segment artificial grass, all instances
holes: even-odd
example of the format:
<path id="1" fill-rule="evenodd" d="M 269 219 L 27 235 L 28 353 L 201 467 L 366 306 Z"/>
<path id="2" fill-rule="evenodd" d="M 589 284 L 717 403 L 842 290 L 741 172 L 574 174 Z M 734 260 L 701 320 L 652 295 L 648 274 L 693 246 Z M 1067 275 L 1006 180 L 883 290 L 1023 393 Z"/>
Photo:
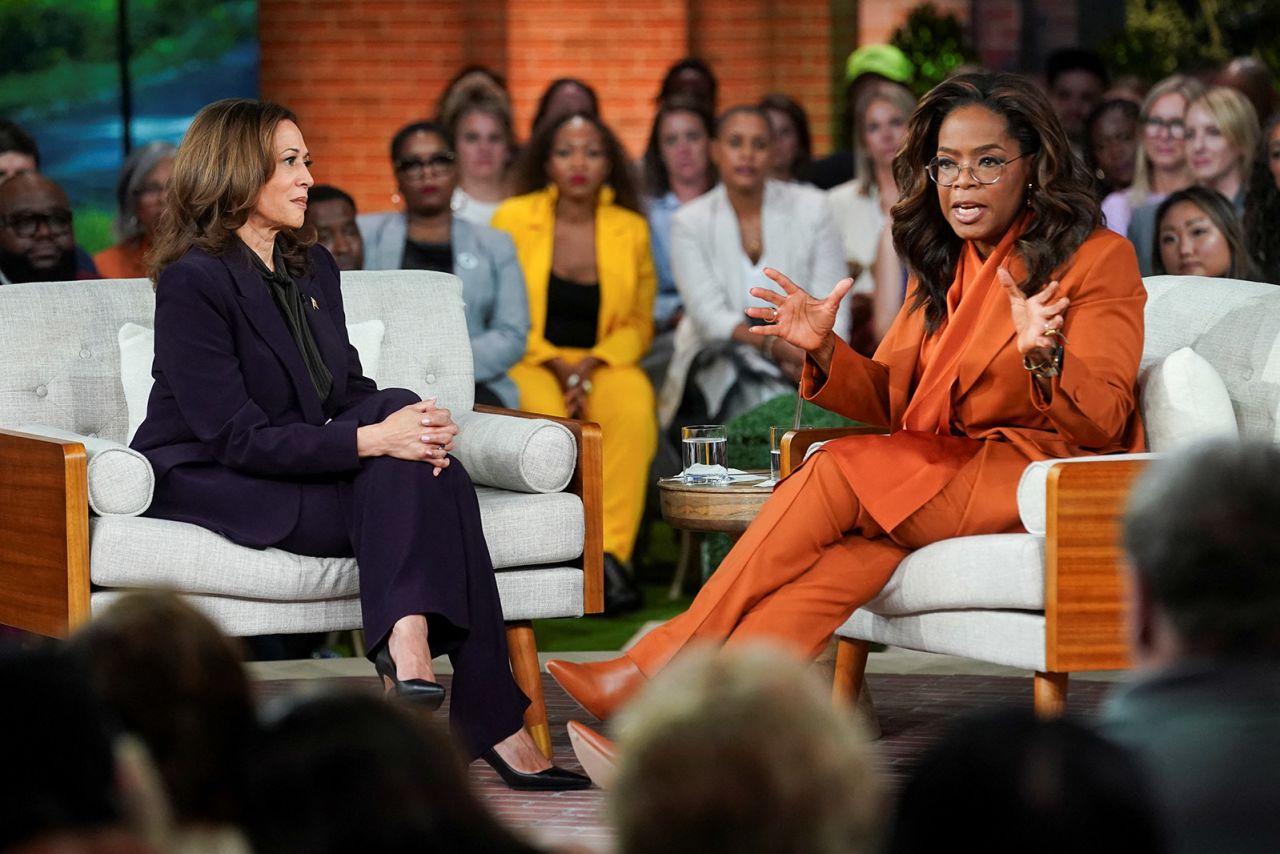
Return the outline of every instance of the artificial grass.
<path id="1" fill-rule="evenodd" d="M 637 611 L 614 617 L 594 616 L 533 621 L 539 652 L 592 651 L 604 651 L 619 650 L 646 622 L 666 620 L 684 611 L 693 599 L 687 595 L 673 601 L 668 599 L 668 585 L 641 584 L 645 599 L 645 605 Z"/>

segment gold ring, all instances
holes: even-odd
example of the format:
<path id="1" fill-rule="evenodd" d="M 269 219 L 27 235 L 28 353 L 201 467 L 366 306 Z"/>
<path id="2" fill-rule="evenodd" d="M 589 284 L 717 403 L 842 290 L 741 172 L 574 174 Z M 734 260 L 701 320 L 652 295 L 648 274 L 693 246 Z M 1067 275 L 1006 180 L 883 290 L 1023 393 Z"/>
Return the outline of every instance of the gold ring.
<path id="1" fill-rule="evenodd" d="M 772 316 L 770 322 L 776 323 L 778 316 L 778 310 L 775 306 L 772 310 Z"/>

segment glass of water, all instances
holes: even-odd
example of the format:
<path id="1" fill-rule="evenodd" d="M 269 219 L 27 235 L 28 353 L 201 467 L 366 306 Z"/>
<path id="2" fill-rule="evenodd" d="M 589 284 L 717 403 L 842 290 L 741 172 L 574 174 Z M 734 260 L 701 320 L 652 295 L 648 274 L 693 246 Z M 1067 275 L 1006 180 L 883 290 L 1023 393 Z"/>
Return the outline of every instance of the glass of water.
<path id="1" fill-rule="evenodd" d="M 783 439 L 787 433 L 793 430 L 804 430 L 815 429 L 810 425 L 802 425 L 798 427 L 788 425 L 786 426 L 771 426 L 769 430 L 770 450 L 770 468 L 771 480 L 777 482 L 781 477 L 781 448 Z"/>
<path id="2" fill-rule="evenodd" d="M 683 469 L 681 477 L 687 484 L 722 485 L 729 481 L 727 466 L 727 431 L 723 425 L 695 425 L 682 428 L 682 455 Z"/>

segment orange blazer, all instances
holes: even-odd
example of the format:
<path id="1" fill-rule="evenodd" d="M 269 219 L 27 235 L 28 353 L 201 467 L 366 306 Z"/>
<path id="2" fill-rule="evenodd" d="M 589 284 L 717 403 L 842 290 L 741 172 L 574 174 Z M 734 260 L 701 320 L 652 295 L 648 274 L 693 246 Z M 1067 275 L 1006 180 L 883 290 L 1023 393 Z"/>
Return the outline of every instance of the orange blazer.
<path id="1" fill-rule="evenodd" d="M 811 361 L 806 367 L 801 387 L 806 398 L 832 411 L 866 423 L 887 425 L 890 436 L 847 437 L 827 444 L 871 516 L 888 532 L 939 493 L 965 464 L 982 457 L 964 532 L 994 532 L 1004 529 L 1021 472 L 1031 460 L 1145 450 L 1145 438 L 1136 407 L 1136 379 L 1143 346 L 1145 293 L 1132 244 L 1106 229 L 1095 230 L 1057 274 L 1061 294 L 1072 300 L 1065 314 L 1063 366 L 1047 402 L 1024 366 L 1016 346 L 1008 298 L 994 278 L 999 265 L 1008 266 L 1017 281 L 1023 269 L 1012 245 L 1021 229 L 1015 227 L 984 262 L 972 246 L 966 246 L 949 294 L 954 305 L 941 329 L 926 338 L 923 311 L 910 311 L 910 297 L 871 360 L 839 341 L 829 374 L 823 378 Z M 910 430 L 903 425 L 916 394 L 939 395 L 943 422 L 930 429 L 912 420 Z M 951 355 L 948 372 L 928 371 L 930 361 Z"/>

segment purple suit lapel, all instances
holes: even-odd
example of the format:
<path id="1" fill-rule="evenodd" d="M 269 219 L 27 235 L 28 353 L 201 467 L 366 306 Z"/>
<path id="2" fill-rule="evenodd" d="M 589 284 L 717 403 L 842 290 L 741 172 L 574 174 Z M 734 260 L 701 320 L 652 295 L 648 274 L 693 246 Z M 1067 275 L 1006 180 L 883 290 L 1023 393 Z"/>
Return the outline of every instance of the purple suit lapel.
<path id="1" fill-rule="evenodd" d="M 249 322 L 280 360 L 293 385 L 305 419 L 309 424 L 323 424 L 326 420 L 322 406 L 299 350 L 282 317 L 279 309 L 258 272 L 242 253 L 229 250 L 220 257 L 231 273 L 236 284 L 237 295 Z"/>

